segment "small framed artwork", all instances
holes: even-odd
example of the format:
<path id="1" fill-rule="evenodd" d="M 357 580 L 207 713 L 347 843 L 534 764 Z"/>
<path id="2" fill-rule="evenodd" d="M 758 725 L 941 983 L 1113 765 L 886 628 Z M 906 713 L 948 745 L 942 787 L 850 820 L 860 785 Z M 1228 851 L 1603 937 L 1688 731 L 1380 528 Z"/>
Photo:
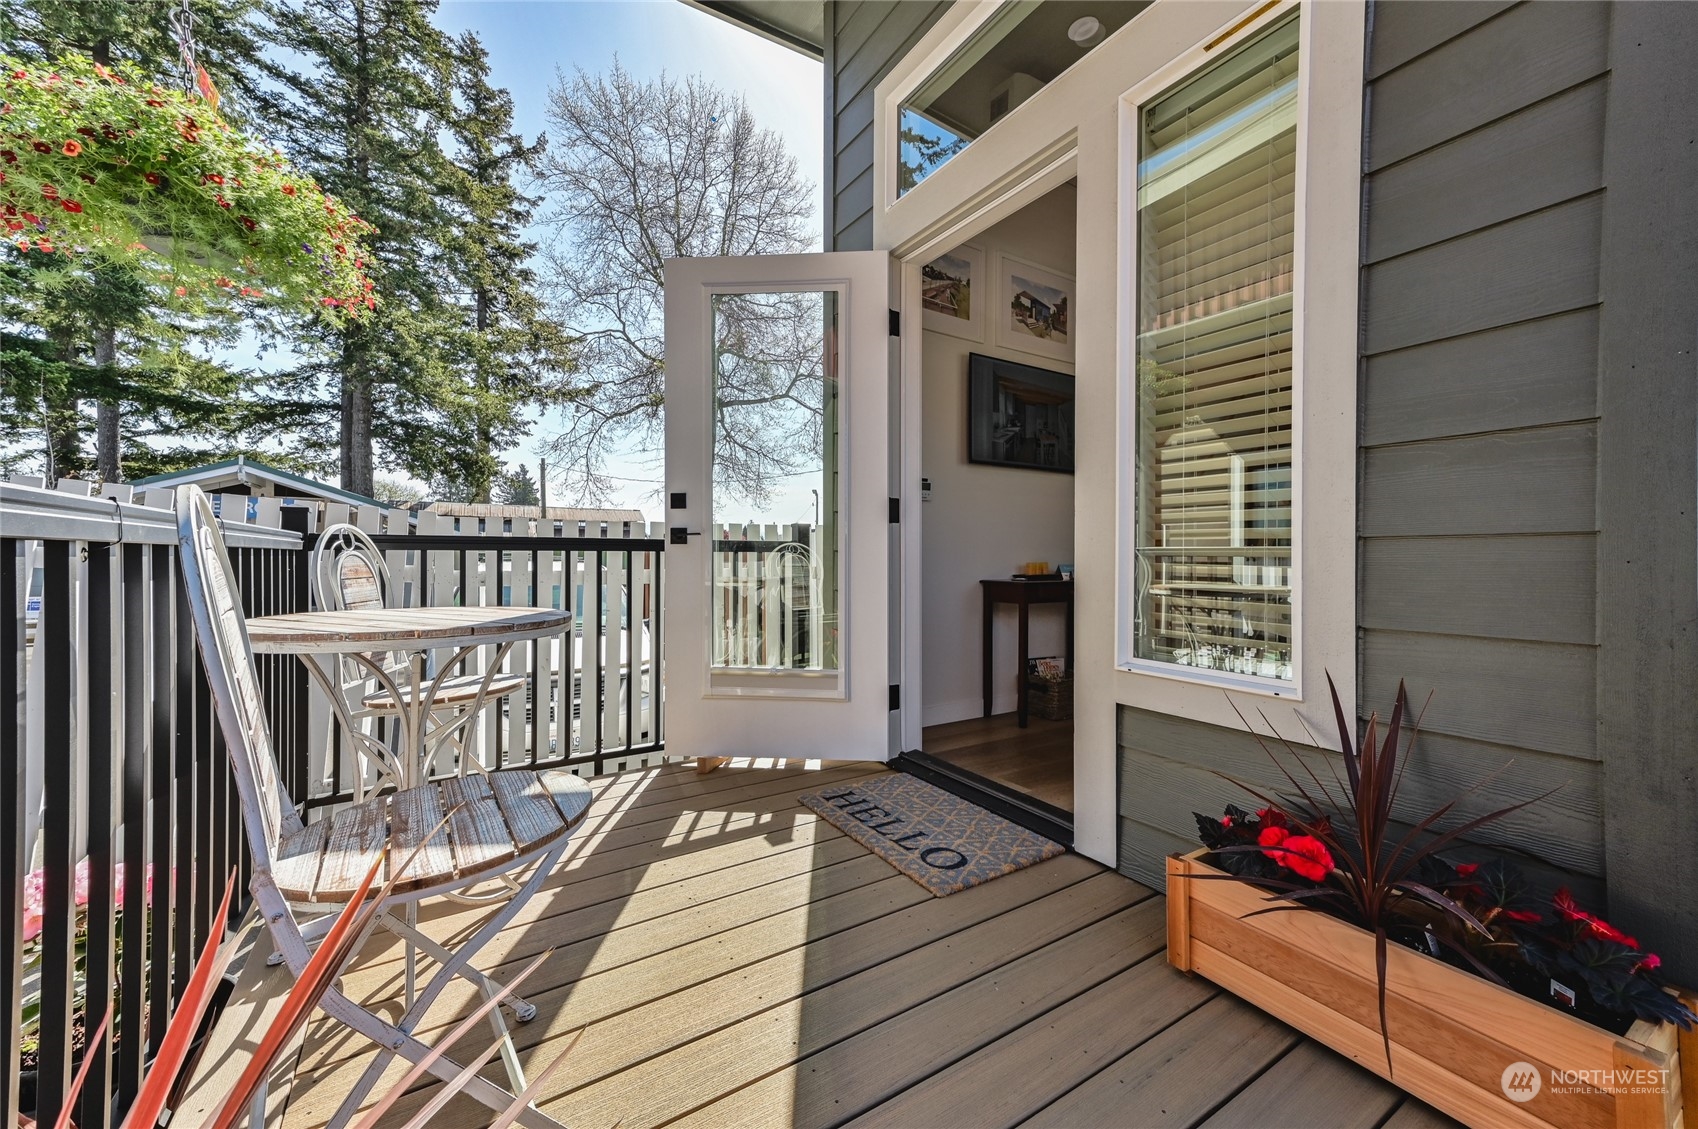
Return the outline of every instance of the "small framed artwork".
<path id="1" fill-rule="evenodd" d="M 1074 355 L 1071 315 L 1074 282 L 1072 278 L 1010 255 L 998 254 L 996 266 L 998 304 L 994 314 L 996 344 L 1006 348 L 1031 353 L 1064 363 L 1072 363 Z"/>
<path id="2" fill-rule="evenodd" d="M 923 328 L 979 342 L 984 340 L 985 306 L 989 288 L 985 273 L 984 251 L 975 245 L 963 244 L 922 267 L 922 292 Z"/>
<path id="3" fill-rule="evenodd" d="M 1075 472 L 1075 381 L 1071 375 L 980 354 L 969 354 L 968 379 L 968 453 L 970 462 L 1067 473 Z"/>

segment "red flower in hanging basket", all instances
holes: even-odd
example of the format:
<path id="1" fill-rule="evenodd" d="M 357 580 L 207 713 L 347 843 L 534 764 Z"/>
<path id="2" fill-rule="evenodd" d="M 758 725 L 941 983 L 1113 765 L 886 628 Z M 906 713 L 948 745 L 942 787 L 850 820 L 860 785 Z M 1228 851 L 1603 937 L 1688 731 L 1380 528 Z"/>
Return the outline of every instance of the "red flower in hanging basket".
<path id="1" fill-rule="evenodd" d="M 150 107 L 161 108 L 166 104 L 161 100 L 151 98 L 146 100 L 146 105 Z"/>
<path id="2" fill-rule="evenodd" d="M 96 131 L 92 127 L 84 126 L 79 128 L 75 131 L 80 135 L 92 138 L 96 135 Z"/>
<path id="3" fill-rule="evenodd" d="M 216 174 L 208 174 L 202 177 L 204 183 L 210 183 L 220 185 L 225 183 L 223 176 Z"/>
<path id="4" fill-rule="evenodd" d="M 8 150 L 0 150 L 0 159 L 5 160 L 9 164 L 13 164 L 17 163 L 17 158 L 15 152 Z"/>
<path id="5" fill-rule="evenodd" d="M 73 139 L 65 141 L 60 151 L 66 156 L 71 157 L 76 157 L 80 155 L 83 147 L 79 141 Z"/>
<path id="6" fill-rule="evenodd" d="M 43 141 L 38 141 L 32 142 L 32 148 L 36 151 L 42 153 L 52 153 L 52 146 Z"/>
<path id="7" fill-rule="evenodd" d="M 240 216 L 239 220 L 247 230 L 252 231 L 257 229 L 257 222 L 250 217 L 246 216 Z"/>
<path id="8" fill-rule="evenodd" d="M 82 213 L 84 209 L 82 204 L 77 201 L 67 199 L 62 201 L 61 205 L 65 211 L 72 213 Z"/>
<path id="9" fill-rule="evenodd" d="M 282 186 L 281 190 L 285 195 L 292 196 L 296 195 L 296 187 L 292 184 L 286 183 Z"/>
<path id="10" fill-rule="evenodd" d="M 52 253 L 54 250 L 54 245 L 50 240 L 42 239 L 37 241 L 36 248 L 43 253 Z"/>
<path id="11" fill-rule="evenodd" d="M 185 297 L 187 292 L 186 287 L 182 286 L 176 287 L 174 292 L 177 297 Z"/>
<path id="12" fill-rule="evenodd" d="M 40 190 L 42 197 L 49 199 L 54 199 L 58 198 L 59 192 L 56 186 L 49 184 L 43 184 Z"/>
<path id="13" fill-rule="evenodd" d="M 221 195 L 217 195 L 215 198 L 219 207 L 228 209 L 233 205 Z"/>
<path id="14" fill-rule="evenodd" d="M 11 76 L 14 79 L 22 79 L 27 78 L 27 70 L 20 69 L 13 72 Z"/>
<path id="15" fill-rule="evenodd" d="M 160 178 L 158 174 L 151 172 L 144 173 L 144 180 L 150 185 L 157 186 L 160 182 Z"/>

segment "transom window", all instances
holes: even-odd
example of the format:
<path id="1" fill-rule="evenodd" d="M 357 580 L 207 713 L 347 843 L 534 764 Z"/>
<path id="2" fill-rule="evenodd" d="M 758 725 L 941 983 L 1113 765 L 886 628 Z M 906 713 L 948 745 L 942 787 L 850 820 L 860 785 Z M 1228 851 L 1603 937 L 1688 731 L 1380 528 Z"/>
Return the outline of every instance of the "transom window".
<path id="1" fill-rule="evenodd" d="M 1294 14 L 1142 105 L 1138 118 L 1135 544 L 1135 658 L 1284 683 L 1294 679 L 1293 477 L 1294 449 L 1293 293 L 1298 91 L 1298 19 Z"/>
<path id="2" fill-rule="evenodd" d="M 953 54 L 900 103 L 897 126 L 897 195 L 902 196 L 1055 78 L 1149 5 L 1149 0 L 1005 0 Z"/>

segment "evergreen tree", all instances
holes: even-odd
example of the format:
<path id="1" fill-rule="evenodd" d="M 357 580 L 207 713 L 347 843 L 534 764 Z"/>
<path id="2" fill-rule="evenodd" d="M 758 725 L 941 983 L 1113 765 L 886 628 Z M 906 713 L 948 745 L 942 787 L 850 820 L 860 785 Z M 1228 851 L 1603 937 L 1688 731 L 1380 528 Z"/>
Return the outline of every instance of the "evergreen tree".
<path id="1" fill-rule="evenodd" d="M 533 426 L 524 409 L 540 409 L 570 396 L 573 363 L 568 336 L 545 314 L 531 260 L 537 248 L 522 235 L 538 201 L 521 193 L 514 180 L 536 171 L 547 140 L 540 136 L 530 145 L 513 129 L 513 102 L 507 91 L 490 86 L 487 52 L 475 34 L 468 32 L 455 41 L 455 102 L 449 130 L 454 142 L 455 179 L 450 183 L 459 220 L 445 249 L 445 263 L 465 320 L 453 357 L 465 381 L 461 402 L 449 422 L 451 444 L 460 454 L 461 493 L 477 501 L 488 501 L 500 463 L 497 452 L 512 445 Z"/>
<path id="2" fill-rule="evenodd" d="M 541 501 L 537 485 L 527 465 L 520 463 L 511 471 L 502 474 L 495 488 L 495 501 L 507 505 L 536 507 L 540 505 Z"/>
<path id="3" fill-rule="evenodd" d="M 301 364 L 274 377 L 257 421 L 268 430 L 294 432 L 307 444 L 338 451 L 343 488 L 370 494 L 378 454 L 423 479 L 436 478 L 456 454 L 443 440 L 464 400 L 454 368 L 460 318 L 443 286 L 443 248 L 454 238 L 452 202 L 440 199 L 441 186 L 456 175 L 438 143 L 439 129 L 452 117 L 449 97 L 456 63 L 450 41 L 430 23 L 432 0 L 266 0 L 259 35 L 274 47 L 260 64 L 260 79 L 247 100 L 251 110 L 298 165 L 377 229 L 369 271 L 382 298 L 374 315 L 338 328 L 304 328 Z"/>

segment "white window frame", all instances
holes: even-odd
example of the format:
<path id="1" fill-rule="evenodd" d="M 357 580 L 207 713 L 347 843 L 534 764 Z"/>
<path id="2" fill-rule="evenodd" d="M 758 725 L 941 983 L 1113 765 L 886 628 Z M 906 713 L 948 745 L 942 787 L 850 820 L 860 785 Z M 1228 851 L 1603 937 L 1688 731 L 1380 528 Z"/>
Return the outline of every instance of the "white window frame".
<path id="1" fill-rule="evenodd" d="M 1302 204 L 1295 349 L 1307 375 L 1300 427 L 1302 575 L 1298 678 L 1281 697 L 1121 666 L 1120 628 L 1132 613 L 1122 588 L 1122 535 L 1130 536 L 1127 430 L 1128 340 L 1128 274 L 1122 194 L 1137 157 L 1125 152 L 1119 115 L 1126 96 L 1148 99 L 1205 56 L 1208 43 L 1227 45 L 1291 8 L 1290 1 L 1264 14 L 1257 0 L 1158 0 L 899 199 L 895 197 L 897 116 L 902 101 L 994 12 L 997 0 L 958 0 L 875 87 L 873 245 L 902 261 L 902 309 L 918 321 L 920 265 L 1077 176 L 1080 222 L 1077 238 L 1079 447 L 1075 494 L 1075 562 L 1081 582 L 1076 598 L 1075 850 L 1112 866 L 1117 853 L 1118 707 L 1128 706 L 1238 730 L 1261 710 L 1282 733 L 1327 744 L 1337 740 L 1323 673 L 1329 671 L 1348 710 L 1356 703 L 1356 385 L 1361 155 L 1366 7 L 1363 0 L 1302 0 L 1304 78 L 1300 92 Z M 902 336 L 902 494 L 909 501 L 919 496 L 919 334 Z M 907 622 L 919 623 L 919 523 L 904 522 L 903 610 Z M 903 667 L 917 672 L 921 641 L 912 629 L 903 635 Z"/>
<path id="2" fill-rule="evenodd" d="M 1120 158 L 1117 340 L 1120 462 L 1118 490 L 1116 660 L 1123 702 L 1213 722 L 1239 725 L 1227 692 L 1308 704 L 1301 712 L 1323 742 L 1331 732 L 1330 703 L 1324 680 L 1330 672 L 1348 709 L 1354 710 L 1357 332 L 1364 23 L 1360 5 L 1285 0 L 1187 51 L 1121 95 L 1119 111 Z M 1293 354 L 1292 564 L 1294 680 L 1289 681 L 1189 667 L 1136 656 L 1137 340 L 1139 237 L 1137 218 L 1138 125 L 1144 105 L 1300 8 Z"/>

